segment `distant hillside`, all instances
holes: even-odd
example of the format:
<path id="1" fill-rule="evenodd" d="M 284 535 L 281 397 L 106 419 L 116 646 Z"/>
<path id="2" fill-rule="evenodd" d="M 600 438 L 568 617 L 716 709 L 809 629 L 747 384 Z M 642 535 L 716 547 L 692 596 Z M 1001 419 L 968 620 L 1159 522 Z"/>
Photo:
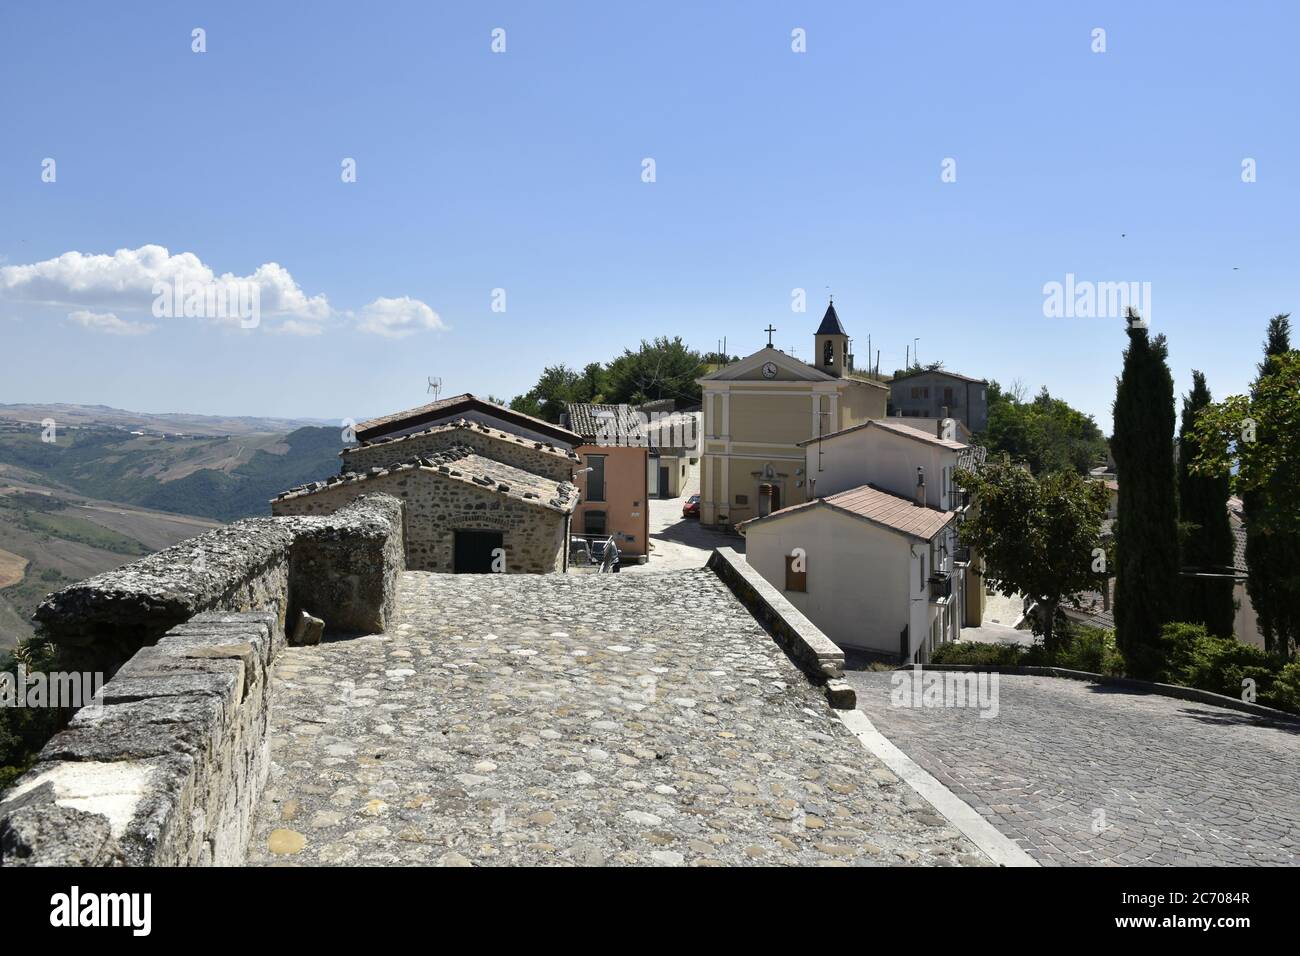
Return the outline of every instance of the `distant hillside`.
<path id="1" fill-rule="evenodd" d="M 92 406 L 57 403 L 47 404 L 0 404 L 0 420 L 31 423 L 52 419 L 60 426 L 104 426 L 143 431 L 147 433 L 216 436 L 243 436 L 272 433 L 283 434 L 304 426 L 325 426 L 333 423 L 323 419 L 307 420 L 229 416 L 215 416 L 180 413 L 151 414 L 128 411 L 101 405 Z"/>
<path id="2" fill-rule="evenodd" d="M 36 485 L 71 491 L 93 498 L 163 511 L 229 521 L 243 517 L 269 514 L 269 499 L 284 489 L 339 471 L 340 430 L 336 427 L 302 427 L 283 435 L 269 434 L 211 437 L 136 435 L 111 427 L 74 427 L 58 433 L 55 443 L 42 442 L 40 427 L 6 424 L 0 427 L 0 480 L 7 475 Z"/>

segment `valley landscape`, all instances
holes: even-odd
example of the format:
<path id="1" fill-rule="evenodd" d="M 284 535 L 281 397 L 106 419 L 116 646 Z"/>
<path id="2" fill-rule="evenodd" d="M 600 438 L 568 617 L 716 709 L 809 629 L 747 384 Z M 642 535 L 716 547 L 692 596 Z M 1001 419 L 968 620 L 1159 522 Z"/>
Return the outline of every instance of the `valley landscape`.
<path id="1" fill-rule="evenodd" d="M 282 489 L 338 469 L 339 428 L 291 420 L 205 416 L 139 414 L 101 406 L 21 404 L 0 406 L 0 651 L 32 635 L 30 616 L 45 595 L 74 581 L 105 571 L 229 521 L 268 513 L 267 500 Z M 52 442 L 42 423 L 56 421 Z"/>

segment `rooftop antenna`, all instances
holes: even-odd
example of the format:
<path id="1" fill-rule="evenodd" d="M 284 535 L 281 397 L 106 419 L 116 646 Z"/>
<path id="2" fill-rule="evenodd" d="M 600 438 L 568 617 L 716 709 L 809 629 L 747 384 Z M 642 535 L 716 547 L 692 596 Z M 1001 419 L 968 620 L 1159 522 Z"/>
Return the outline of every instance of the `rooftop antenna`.
<path id="1" fill-rule="evenodd" d="M 440 393 L 442 386 L 442 378 L 431 376 L 427 378 L 428 383 L 427 392 L 433 394 L 435 402 L 439 399 Z"/>

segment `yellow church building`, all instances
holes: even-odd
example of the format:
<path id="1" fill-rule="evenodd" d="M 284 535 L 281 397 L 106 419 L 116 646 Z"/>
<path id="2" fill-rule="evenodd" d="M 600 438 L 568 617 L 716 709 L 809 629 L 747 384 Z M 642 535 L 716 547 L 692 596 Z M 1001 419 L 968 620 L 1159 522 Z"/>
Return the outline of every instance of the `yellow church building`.
<path id="1" fill-rule="evenodd" d="M 770 333 L 768 346 L 697 381 L 702 386 L 704 419 L 701 466 L 700 522 L 715 526 L 731 526 L 811 498 L 805 469 L 806 453 L 799 443 L 886 415 L 888 386 L 854 372 L 848 337 L 831 302 L 815 335 L 814 363 L 805 363 L 772 346 Z"/>

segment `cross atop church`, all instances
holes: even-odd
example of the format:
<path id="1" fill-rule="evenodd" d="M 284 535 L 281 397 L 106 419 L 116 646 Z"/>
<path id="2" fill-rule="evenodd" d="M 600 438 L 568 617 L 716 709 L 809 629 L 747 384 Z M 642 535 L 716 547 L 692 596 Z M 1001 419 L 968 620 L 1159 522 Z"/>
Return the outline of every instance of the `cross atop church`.
<path id="1" fill-rule="evenodd" d="M 764 331 L 768 333 L 768 341 L 767 345 L 769 348 L 773 346 L 772 339 L 772 334 L 777 330 L 770 324 Z"/>

